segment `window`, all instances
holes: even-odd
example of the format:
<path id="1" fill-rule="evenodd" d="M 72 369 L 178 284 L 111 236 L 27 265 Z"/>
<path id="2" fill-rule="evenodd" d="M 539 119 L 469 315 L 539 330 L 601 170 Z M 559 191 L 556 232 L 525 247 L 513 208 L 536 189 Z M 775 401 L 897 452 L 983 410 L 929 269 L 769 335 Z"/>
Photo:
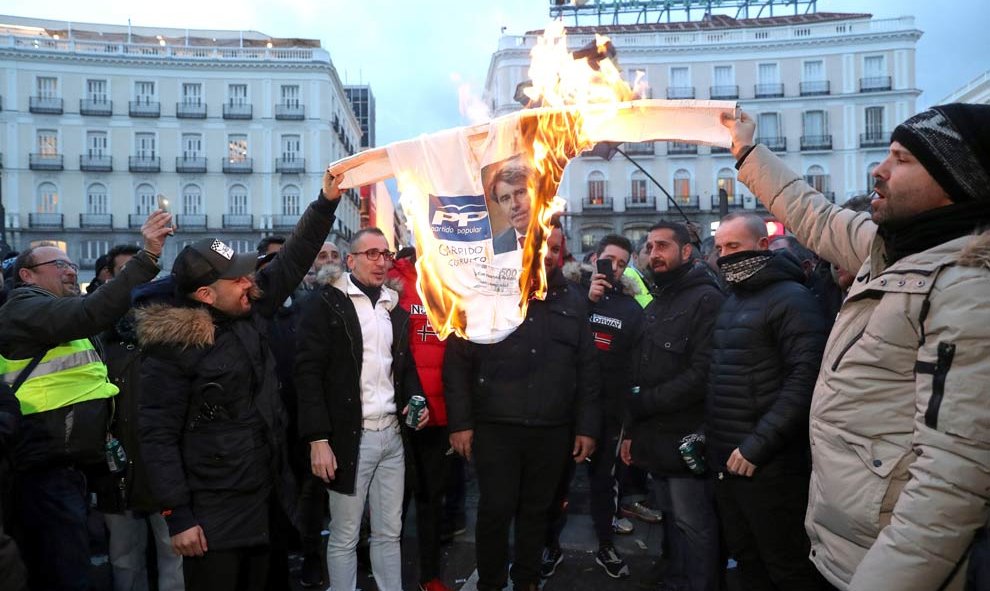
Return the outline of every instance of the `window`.
<path id="1" fill-rule="evenodd" d="M 228 192 L 229 197 L 228 204 L 228 213 L 236 215 L 244 215 L 248 214 L 248 196 L 246 187 L 240 184 L 236 184 L 231 186 Z"/>
<path id="2" fill-rule="evenodd" d="M 81 242 L 81 254 L 80 258 L 87 266 L 91 265 L 95 265 L 96 259 L 106 254 L 110 249 L 109 241 L 103 240 L 86 240 Z"/>
<path id="3" fill-rule="evenodd" d="M 670 86 L 677 88 L 691 86 L 690 82 L 689 69 L 686 67 L 670 67 Z"/>
<path id="4" fill-rule="evenodd" d="M 107 81 L 102 79 L 88 79 L 86 82 L 86 95 L 88 100 L 94 103 L 104 103 L 108 102 Z"/>
<path id="5" fill-rule="evenodd" d="M 182 104 L 190 106 L 200 106 L 202 103 L 202 83 L 182 83 Z"/>
<path id="6" fill-rule="evenodd" d="M 228 101 L 231 106 L 242 106 L 247 104 L 247 84 L 230 84 L 228 87 Z"/>
<path id="7" fill-rule="evenodd" d="M 153 211 L 157 209 L 157 201 L 155 189 L 150 184 L 144 183 L 137 186 L 135 191 L 136 199 L 136 213 L 142 215 L 148 215 Z"/>
<path id="8" fill-rule="evenodd" d="M 106 186 L 100 183 L 93 183 L 87 188 L 86 199 L 86 213 L 91 214 L 108 214 L 107 191 Z"/>
<path id="9" fill-rule="evenodd" d="M 242 162 L 246 160 L 248 152 L 248 142 L 247 135 L 241 134 L 232 134 L 228 136 L 228 158 L 230 162 Z"/>
<path id="10" fill-rule="evenodd" d="M 827 119 L 825 111 L 808 111 L 803 114 L 803 131 L 804 135 L 810 138 L 821 138 L 828 135 L 827 126 Z"/>
<path id="11" fill-rule="evenodd" d="M 282 189 L 282 215 L 300 215 L 300 191 L 298 187 L 294 185 L 288 185 Z"/>
<path id="12" fill-rule="evenodd" d="M 282 135 L 282 159 L 287 162 L 295 161 L 300 155 L 301 141 L 299 135 Z"/>
<path id="13" fill-rule="evenodd" d="M 626 228 L 623 233 L 624 236 L 630 240 L 634 247 L 645 237 L 648 235 L 648 227 L 634 227 L 632 228 Z M 636 253 L 632 253 L 632 256 L 635 257 Z"/>
<path id="14" fill-rule="evenodd" d="M 762 85 L 771 84 L 779 84 L 780 81 L 778 64 L 774 63 L 763 63 L 758 65 L 758 83 Z"/>
<path id="15" fill-rule="evenodd" d="M 817 165 L 813 165 L 806 170 L 805 181 L 820 193 L 827 193 L 829 190 L 829 177 L 825 172 L 823 168 Z"/>
<path id="16" fill-rule="evenodd" d="M 43 156 L 54 156 L 58 155 L 58 132 L 55 130 L 37 130 L 38 153 Z"/>
<path id="17" fill-rule="evenodd" d="M 235 239 L 226 241 L 229 246 L 238 254 L 249 253 L 255 253 L 255 248 L 251 241 L 240 239 Z"/>
<path id="18" fill-rule="evenodd" d="M 35 213 L 57 213 L 59 204 L 58 190 L 54 183 L 45 182 L 38 185 Z"/>
<path id="19" fill-rule="evenodd" d="M 864 59 L 864 78 L 874 78 L 886 76 L 885 60 L 883 55 L 878 55 L 876 56 L 866 56 Z"/>
<path id="20" fill-rule="evenodd" d="M 202 192 L 199 186 L 194 184 L 190 184 L 183 187 L 182 194 L 183 213 L 191 215 L 201 214 L 203 209 L 202 196 Z"/>
<path id="21" fill-rule="evenodd" d="M 728 168 L 724 168 L 718 171 L 717 180 L 717 193 L 719 200 L 724 193 L 728 204 L 736 204 L 735 183 L 735 176 L 732 170 Z"/>
<path id="22" fill-rule="evenodd" d="M 37 77 L 36 80 L 37 96 L 41 99 L 54 99 L 58 98 L 58 80 L 54 77 Z"/>
<path id="23" fill-rule="evenodd" d="M 102 158 L 109 155 L 108 144 L 108 137 L 106 132 L 102 131 L 88 131 L 86 141 L 86 153 L 89 158 Z"/>
<path id="24" fill-rule="evenodd" d="M 600 172 L 596 171 L 589 174 L 587 183 L 588 185 L 588 202 L 591 204 L 600 205 L 604 204 L 606 189 L 606 181 L 604 175 Z"/>
<path id="25" fill-rule="evenodd" d="M 674 194 L 678 199 L 678 200 L 683 202 L 687 201 L 691 194 L 691 175 L 687 170 L 679 169 L 674 174 L 673 181 Z"/>
<path id="26" fill-rule="evenodd" d="M 184 133 L 182 136 L 182 155 L 185 160 L 200 158 L 203 152 L 202 138 L 202 134 L 196 133 Z"/>
<path id="27" fill-rule="evenodd" d="M 154 133 L 144 132 L 139 132 L 135 134 L 135 156 L 141 159 L 153 159 L 157 156 L 156 145 L 156 138 Z"/>
<path id="28" fill-rule="evenodd" d="M 758 123 L 757 127 L 760 138 L 764 138 L 758 141 L 764 141 L 764 139 L 775 139 L 782 136 L 779 123 L 780 118 L 778 113 L 762 113 L 758 115 Z"/>
<path id="29" fill-rule="evenodd" d="M 287 107 L 296 108 L 300 107 L 300 89 L 298 85 L 281 85 L 281 103 Z"/>
<path id="30" fill-rule="evenodd" d="M 803 65 L 803 76 L 802 80 L 806 82 L 818 82 L 826 80 L 825 73 L 824 62 L 821 60 L 814 60 L 812 61 L 805 61 Z"/>
<path id="31" fill-rule="evenodd" d="M 631 181 L 631 203 L 646 203 L 648 200 L 648 186 L 645 174 L 641 171 L 636 171 L 632 174 Z"/>
<path id="32" fill-rule="evenodd" d="M 880 106 L 868 107 L 865 110 L 865 129 L 866 139 L 871 140 L 879 140 L 883 137 L 884 124 L 883 126 L 884 112 L 884 107 Z"/>
<path id="33" fill-rule="evenodd" d="M 714 86 L 719 87 L 731 86 L 734 85 L 733 67 L 727 65 L 725 66 L 715 66 L 714 71 Z"/>
<path id="34" fill-rule="evenodd" d="M 135 103 L 147 105 L 155 101 L 155 81 L 135 81 Z"/>
<path id="35" fill-rule="evenodd" d="M 593 251 L 597 249 L 598 244 L 602 238 L 611 233 L 610 228 L 586 228 L 582 230 L 581 241 L 582 251 Z"/>
<path id="36" fill-rule="evenodd" d="M 869 194 L 875 189 L 876 180 L 873 174 L 874 169 L 879 166 L 879 162 L 873 162 L 867 165 L 867 179 L 866 186 L 867 188 L 866 193 Z"/>

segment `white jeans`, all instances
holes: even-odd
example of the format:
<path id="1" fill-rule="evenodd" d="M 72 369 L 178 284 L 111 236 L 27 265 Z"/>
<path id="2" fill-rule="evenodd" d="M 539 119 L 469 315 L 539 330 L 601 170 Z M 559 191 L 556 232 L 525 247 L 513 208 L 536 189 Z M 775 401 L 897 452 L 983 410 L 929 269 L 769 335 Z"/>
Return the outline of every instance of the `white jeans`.
<path id="1" fill-rule="evenodd" d="M 135 516 L 132 512 L 128 511 L 123 514 L 105 514 L 105 522 L 109 532 L 109 554 L 112 570 L 114 591 L 148 591 L 149 585 L 146 564 L 147 524 L 151 524 L 155 540 L 158 565 L 158 587 L 160 591 L 184 591 L 184 583 L 182 565 L 182 557 L 174 554 L 166 522 L 160 514 L 151 514 L 146 517 Z"/>
<path id="2" fill-rule="evenodd" d="M 356 549 L 359 539 L 361 522 L 366 500 L 370 501 L 370 555 L 375 582 L 380 591 L 402 591 L 400 546 L 402 505 L 404 490 L 404 453 L 401 437 L 397 427 L 378 431 L 363 430 L 359 451 L 354 494 L 347 495 L 329 491 L 330 533 L 328 541 L 327 562 L 332 591 L 353 591 L 356 587 L 357 562 Z"/>

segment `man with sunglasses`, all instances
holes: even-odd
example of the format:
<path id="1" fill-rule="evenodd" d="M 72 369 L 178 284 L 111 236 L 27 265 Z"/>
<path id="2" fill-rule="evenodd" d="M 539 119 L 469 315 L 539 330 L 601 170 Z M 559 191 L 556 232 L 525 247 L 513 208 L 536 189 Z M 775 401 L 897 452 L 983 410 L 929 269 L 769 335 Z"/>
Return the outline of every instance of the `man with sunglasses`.
<path id="1" fill-rule="evenodd" d="M 39 246 L 25 249 L 14 262 L 15 287 L 0 312 L 0 379 L 10 385 L 37 360 L 16 392 L 23 413 L 22 434 L 13 455 L 17 471 L 14 514 L 20 519 L 18 539 L 29 572 L 31 589 L 89 589 L 89 554 L 85 472 L 103 461 L 111 406 L 109 400 L 118 394 L 118 388 L 107 380 L 107 370 L 90 339 L 108 328 L 129 309 L 131 289 L 154 278 L 159 271 L 158 261 L 166 236 L 171 233 L 169 214 L 158 210 L 150 215 L 142 227 L 144 247 L 112 282 L 108 282 L 86 297 L 79 297 L 78 266 L 57 246 Z"/>
<path id="2" fill-rule="evenodd" d="M 383 591 L 402 591 L 400 544 L 402 508 L 405 478 L 405 422 L 410 396 L 424 394 L 409 348 L 409 314 L 398 303 L 398 293 L 383 284 L 393 255 L 381 230 L 368 227 L 355 234 L 346 260 L 351 272 L 323 272 L 321 289 L 306 303 L 301 319 L 296 362 L 295 381 L 299 397 L 299 428 L 303 440 L 309 442 L 311 471 L 327 485 L 331 520 L 327 556 L 331 587 L 336 590 L 356 589 L 357 560 L 356 551 L 366 499 L 370 503 L 372 568 L 377 588 Z M 415 427 L 420 430 L 430 418 L 425 407 Z"/>

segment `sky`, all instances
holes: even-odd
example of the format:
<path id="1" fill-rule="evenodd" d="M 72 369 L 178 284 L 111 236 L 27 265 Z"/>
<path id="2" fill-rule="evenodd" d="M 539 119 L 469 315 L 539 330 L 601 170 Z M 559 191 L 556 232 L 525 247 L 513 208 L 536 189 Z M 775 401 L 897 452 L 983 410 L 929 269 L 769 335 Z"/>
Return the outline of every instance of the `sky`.
<path id="1" fill-rule="evenodd" d="M 105 0 L 46 0 L 38 5 L 20 0 L 0 0 L 0 14 L 77 21 L 132 25 L 192 28 L 256 30 L 277 37 L 318 38 L 329 52 L 343 82 L 371 84 L 377 103 L 377 140 L 379 145 L 467 123 L 458 108 L 458 86 L 466 84 L 480 96 L 491 57 L 504 27 L 506 34 L 521 34 L 528 30 L 543 28 L 549 21 L 548 0 L 422 0 L 242 0 L 237 2 L 214 0 L 175 0 L 133 3 Z M 914 15 L 916 27 L 925 32 L 917 46 L 916 65 L 918 87 L 924 91 L 918 102 L 919 110 L 929 106 L 990 69 L 990 3 L 986 0 L 956 0 L 948 3 L 929 0 L 818 0 L 818 12 L 868 12 L 879 18 Z"/>

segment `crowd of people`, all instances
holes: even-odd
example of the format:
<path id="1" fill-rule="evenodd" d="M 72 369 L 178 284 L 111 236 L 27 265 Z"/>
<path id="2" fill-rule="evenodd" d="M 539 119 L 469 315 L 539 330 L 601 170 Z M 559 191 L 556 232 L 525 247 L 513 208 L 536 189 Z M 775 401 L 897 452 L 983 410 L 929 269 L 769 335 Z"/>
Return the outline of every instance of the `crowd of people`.
<path id="1" fill-rule="evenodd" d="M 701 242 L 694 227 L 659 220 L 638 244 L 610 234 L 580 263 L 568 256 L 557 221 L 546 236 L 546 298 L 531 301 L 522 324 L 501 343 L 481 344 L 456 337 L 439 341 L 416 290 L 416 250 L 392 251 L 382 231 L 370 227 L 355 234 L 346 257 L 327 239 L 340 195 L 339 180 L 329 174 L 290 237 L 266 236 L 253 254 L 237 253 L 220 239 L 206 238 L 184 248 L 161 279 L 159 257 L 172 229 L 170 213 L 156 211 L 143 223 L 143 246 L 121 245 L 109 250 L 88 294 L 80 294 L 77 265 L 57 246 L 26 247 L 9 264 L 0 316 L 1 571 L 4 589 L 90 589 L 89 518 L 92 497 L 105 520 L 114 590 L 273 590 L 290 588 L 289 549 L 302 552 L 301 586 L 355 590 L 363 538 L 377 589 L 399 591 L 403 585 L 401 545 L 405 515 L 415 499 L 419 590 L 446 591 L 440 545 L 464 531 L 465 462 L 472 462 L 479 494 L 475 539 L 478 590 L 537 589 L 565 563 L 560 541 L 575 471 L 586 464 L 600 575 L 659 590 L 718 591 L 726 588 L 726 563 L 734 560 L 742 589 L 756 591 L 989 589 L 990 409 L 987 400 L 990 305 L 990 106 L 952 104 L 931 108 L 896 127 L 887 158 L 874 170 L 873 198 L 835 206 L 755 139 L 755 124 L 745 112 L 726 119 L 741 180 L 792 234 L 770 237 L 763 217 L 738 211 L 722 219 L 711 241 Z M 635 528 L 631 519 L 663 524 L 663 546 L 651 569 L 633 573 L 613 541 Z"/>

